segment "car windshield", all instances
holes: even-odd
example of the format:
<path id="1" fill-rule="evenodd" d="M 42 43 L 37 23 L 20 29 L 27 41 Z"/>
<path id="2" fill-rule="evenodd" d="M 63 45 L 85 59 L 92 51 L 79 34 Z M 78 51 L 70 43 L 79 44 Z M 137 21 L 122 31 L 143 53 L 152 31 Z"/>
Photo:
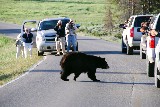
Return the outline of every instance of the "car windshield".
<path id="1" fill-rule="evenodd" d="M 140 17 L 137 17 L 135 20 L 134 27 L 141 27 L 141 23 L 144 22 L 148 22 L 149 21 L 151 16 L 144 16 Z"/>
<path id="2" fill-rule="evenodd" d="M 39 24 L 38 30 L 45 30 L 54 29 L 54 28 L 57 24 L 58 20 L 50 20 L 48 21 L 44 21 Z M 65 19 L 67 20 L 62 20 L 62 25 L 64 28 L 69 21 L 69 19 Z"/>

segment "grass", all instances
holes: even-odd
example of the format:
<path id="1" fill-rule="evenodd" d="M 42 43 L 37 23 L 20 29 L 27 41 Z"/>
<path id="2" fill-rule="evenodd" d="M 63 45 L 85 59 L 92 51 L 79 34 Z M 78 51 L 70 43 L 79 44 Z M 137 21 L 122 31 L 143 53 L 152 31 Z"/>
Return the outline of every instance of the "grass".
<path id="1" fill-rule="evenodd" d="M 27 59 L 19 57 L 19 59 L 16 59 L 15 54 L 16 56 L 16 53 L 15 40 L 8 38 L 3 35 L 0 35 L 0 50 L 4 50 L 0 52 L 0 85 L 2 85 L 9 81 L 12 81 L 10 80 L 14 79 L 28 70 L 28 68 L 29 68 L 40 60 L 42 59 L 42 57 L 38 57 L 36 54 L 36 49 L 33 49 L 33 54 L 32 58 L 28 57 Z"/>
<path id="2" fill-rule="evenodd" d="M 73 19 L 78 23 L 80 23 L 83 27 L 83 25 L 87 25 L 92 23 L 95 24 L 101 24 L 103 23 L 104 11 L 104 4 L 105 0 L 90 0 L 92 1 L 84 0 L 54 0 L 50 1 L 45 0 L 33 1 L 22 0 L 18 1 L 10 0 L 0 0 L 0 20 L 3 21 L 21 24 L 23 20 L 30 19 L 35 19 L 40 20 L 44 18 L 56 17 L 63 16 L 67 16 Z"/>
<path id="3" fill-rule="evenodd" d="M 117 20 L 119 20 L 119 19 L 116 13 L 117 13 L 117 8 L 112 4 L 108 4 L 106 5 L 106 0 L 6 0 L 0 0 L 0 20 L 5 22 L 9 22 L 17 24 L 21 24 L 24 20 L 40 20 L 45 18 L 62 17 L 66 16 L 72 18 L 75 22 L 80 24 L 81 25 L 80 30 L 88 35 L 101 36 L 106 36 L 102 38 L 106 38 L 110 37 L 111 41 L 116 41 L 114 39 L 116 34 L 113 33 L 112 35 L 109 34 L 103 29 L 105 16 L 106 6 L 110 6 L 111 6 L 112 12 L 113 14 L 114 12 L 113 20 L 115 25 Z M 113 40 L 112 39 L 111 37 L 113 37 Z M 114 28 L 117 29 L 117 27 Z M 115 38 L 118 39 L 120 38 Z"/>
<path id="4" fill-rule="evenodd" d="M 119 36 L 116 31 L 112 33 L 107 32 L 102 29 L 104 24 L 106 1 L 107 0 L 0 0 L 0 21 L 18 24 L 21 25 L 24 20 L 40 20 L 46 18 L 62 17 L 66 16 L 71 18 L 77 23 L 81 24 L 80 31 L 82 31 L 78 34 L 84 33 L 81 35 L 94 35 L 109 41 L 117 41 L 119 40 Z M 36 50 L 33 50 L 33 58 L 23 59 L 24 58 L 15 59 L 16 49 L 14 40 L 4 37 L 4 35 L 0 35 L 0 50 L 4 50 L 0 52 L 0 85 L 1 85 L 11 80 L 24 73 L 30 67 L 42 58 L 43 57 L 37 57 L 36 52 Z M 115 5 L 107 4 L 112 7 L 112 13 L 117 13 L 117 9 L 116 9 Z M 113 19 L 114 22 L 119 19 L 116 15 Z"/>

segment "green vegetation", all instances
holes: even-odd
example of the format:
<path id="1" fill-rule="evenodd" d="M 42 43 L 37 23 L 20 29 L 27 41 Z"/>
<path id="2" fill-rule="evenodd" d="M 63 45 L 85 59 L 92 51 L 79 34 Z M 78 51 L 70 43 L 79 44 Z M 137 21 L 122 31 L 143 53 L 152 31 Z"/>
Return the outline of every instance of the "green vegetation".
<path id="1" fill-rule="evenodd" d="M 38 57 L 36 54 L 36 49 L 33 49 L 33 57 L 31 58 L 29 57 L 25 59 L 26 58 L 19 57 L 19 59 L 16 59 L 15 54 L 16 56 L 16 53 L 15 40 L 8 38 L 3 35 L 0 35 L 0 50 L 4 50 L 0 52 L 0 85 L 2 85 L 7 82 L 11 80 L 16 78 L 18 76 L 25 72 L 26 72 L 27 69 L 36 63 L 41 59 L 42 59 L 42 57 Z"/>
<path id="2" fill-rule="evenodd" d="M 106 0 L 6 0 L 0 0 L 0 20 L 2 21 L 14 23 L 19 24 L 21 24 L 23 20 L 40 20 L 45 18 L 60 17 L 64 17 L 64 16 L 72 18 L 75 22 L 81 24 L 80 31 L 84 32 L 89 35 L 100 36 L 114 36 L 115 33 L 111 34 L 113 35 L 108 35 L 108 34 L 104 28 L 104 23 L 106 7 Z M 114 6 L 112 6 L 112 8 L 114 13 L 118 10 L 114 10 Z M 117 18 L 115 15 L 115 19 L 114 17 L 113 21 L 118 19 Z M 107 4 L 107 6 L 110 5 L 111 7 L 111 4 Z"/>
<path id="3" fill-rule="evenodd" d="M 117 34 L 116 29 L 115 31 L 114 29 L 112 33 L 106 31 L 104 28 L 105 23 L 104 19 L 106 18 L 105 15 L 107 9 L 105 8 L 109 5 L 112 9 L 112 13 L 116 13 L 117 11 L 115 7 L 115 5 L 107 4 L 106 6 L 106 0 L 0 0 L 0 21 L 18 24 L 21 25 L 24 20 L 40 20 L 45 18 L 64 17 L 68 17 L 72 18 L 75 22 L 81 24 L 80 31 L 82 31 L 78 34 L 87 35 L 92 35 L 100 37 L 107 40 L 114 41 L 119 40 L 119 34 Z M 36 54 L 36 50 L 33 50 L 33 56 L 30 60 L 30 58 L 25 59 L 23 58 L 19 58 L 18 61 L 15 57 L 16 52 L 15 41 L 11 39 L 7 38 L 2 35 L 0 35 L 0 50 L 4 50 L 0 52 L 0 85 L 1 85 L 15 78 L 25 72 L 30 67 L 42 58 L 43 57 L 38 57 Z M 113 20 L 115 26 L 117 24 L 115 23 L 118 18 L 117 16 L 113 16 Z"/>

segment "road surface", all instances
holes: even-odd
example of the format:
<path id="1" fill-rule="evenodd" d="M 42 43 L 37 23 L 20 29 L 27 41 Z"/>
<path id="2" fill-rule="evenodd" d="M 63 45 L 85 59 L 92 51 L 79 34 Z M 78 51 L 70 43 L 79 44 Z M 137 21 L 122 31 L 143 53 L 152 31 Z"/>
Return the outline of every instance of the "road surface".
<path id="1" fill-rule="evenodd" d="M 60 68 L 59 63 L 62 56 L 55 56 L 49 53 L 44 59 L 44 60 L 35 67 L 28 73 L 22 77 L 0 88 L 0 107 L 160 107 L 160 90 L 154 86 L 154 78 L 147 77 L 146 72 L 146 61 L 139 58 L 139 51 L 134 52 L 134 55 L 126 55 L 121 53 L 121 49 L 120 44 L 116 43 L 109 42 L 99 39 L 91 37 L 78 36 L 79 48 L 80 51 L 89 54 L 105 58 L 109 65 L 111 69 L 97 69 L 96 77 L 102 81 L 100 82 L 92 82 L 87 76 L 87 74 L 81 74 L 77 81 L 73 81 L 73 75 L 69 75 L 70 82 L 62 81 L 60 78 Z M 0 24 L 0 32 L 5 33 L 10 36 L 18 31 L 20 32 L 19 28 L 16 28 L 17 25 L 11 25 L 7 28 L 4 27 L 8 24 Z"/>

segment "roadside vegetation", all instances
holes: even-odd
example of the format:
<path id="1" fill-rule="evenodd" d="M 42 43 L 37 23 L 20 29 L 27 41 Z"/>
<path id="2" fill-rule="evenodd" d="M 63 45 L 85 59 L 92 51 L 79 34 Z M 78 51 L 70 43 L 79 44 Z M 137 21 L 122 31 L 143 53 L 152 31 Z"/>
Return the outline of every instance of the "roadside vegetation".
<path id="1" fill-rule="evenodd" d="M 12 81 L 10 80 L 14 79 L 25 72 L 26 72 L 26 70 L 32 66 L 40 60 L 42 59 L 42 57 L 38 57 L 36 54 L 36 49 L 33 49 L 33 54 L 32 58 L 29 57 L 25 59 L 26 58 L 19 57 L 19 59 L 16 59 L 15 54 L 16 56 L 16 53 L 15 40 L 14 40 L 10 38 L 4 36 L 6 35 L 0 35 L 0 51 L 1 49 L 0 56 L 0 85 L 2 85 L 9 81 Z"/>
<path id="2" fill-rule="evenodd" d="M 117 39 L 117 30 L 113 33 L 109 33 L 104 29 L 105 21 L 104 22 L 105 16 L 105 12 L 109 4 L 114 10 L 114 4 L 113 6 L 107 2 L 107 3 L 105 2 L 110 0 L 6 0 L 0 0 L 0 20 L 2 21 L 20 24 L 25 20 L 40 20 L 45 18 L 60 17 L 68 17 L 72 18 L 75 22 L 80 24 L 81 26 L 79 31 L 85 33 L 85 35 L 92 36 L 90 35 L 95 36 L 106 39 L 107 40 L 114 41 L 119 39 L 119 36 Z M 116 24 L 114 29 L 118 28 L 118 24 Z M 115 18 L 114 16 L 113 21 L 117 20 L 116 16 Z M 118 10 L 115 10 L 111 12 L 115 12 Z"/>

